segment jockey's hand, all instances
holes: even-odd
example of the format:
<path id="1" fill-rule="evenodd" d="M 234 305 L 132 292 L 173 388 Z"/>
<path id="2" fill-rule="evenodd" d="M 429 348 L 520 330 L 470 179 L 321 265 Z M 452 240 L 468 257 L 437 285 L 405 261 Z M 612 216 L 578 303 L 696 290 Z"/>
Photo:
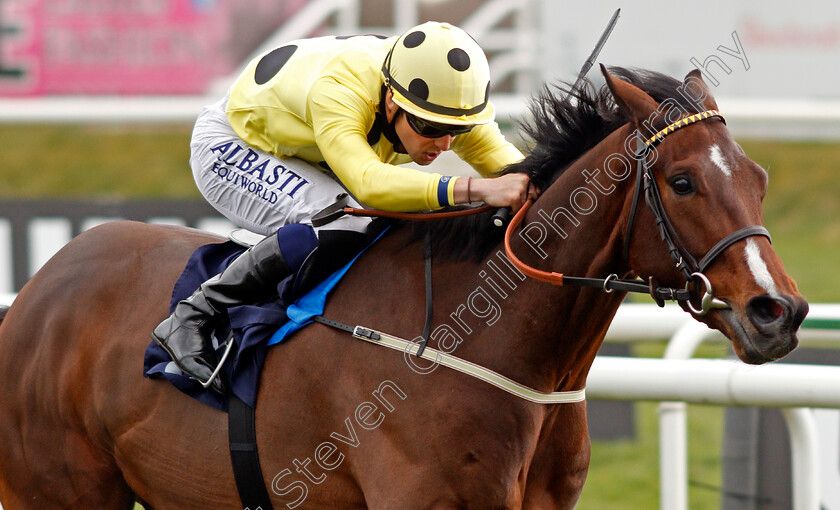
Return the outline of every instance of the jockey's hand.
<path id="1" fill-rule="evenodd" d="M 495 207 L 510 207 L 514 213 L 520 208 L 529 197 L 536 200 L 539 191 L 531 184 L 528 176 L 522 173 L 512 173 L 493 178 L 472 178 L 469 184 L 469 200 L 473 202 L 482 202 Z M 456 183 L 455 193 L 456 203 L 462 203 L 467 202 L 467 178 L 460 178 Z"/>

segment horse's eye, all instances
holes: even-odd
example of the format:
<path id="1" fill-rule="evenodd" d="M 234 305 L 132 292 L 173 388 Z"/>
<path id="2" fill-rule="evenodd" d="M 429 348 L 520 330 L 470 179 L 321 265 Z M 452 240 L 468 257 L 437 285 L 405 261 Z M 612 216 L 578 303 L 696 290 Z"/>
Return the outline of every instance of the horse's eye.
<path id="1" fill-rule="evenodd" d="M 677 194 L 682 195 L 686 195 L 691 193 L 695 191 L 695 187 L 693 181 L 688 177 L 684 175 L 680 175 L 673 178 L 670 182 L 671 187 Z"/>

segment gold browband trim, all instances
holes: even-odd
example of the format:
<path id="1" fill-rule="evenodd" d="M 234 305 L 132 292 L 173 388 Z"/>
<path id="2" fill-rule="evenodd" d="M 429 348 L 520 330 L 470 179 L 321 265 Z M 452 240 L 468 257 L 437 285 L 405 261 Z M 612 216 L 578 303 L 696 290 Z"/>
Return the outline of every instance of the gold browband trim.
<path id="1" fill-rule="evenodd" d="M 708 110 L 703 112 L 702 112 L 685 117 L 667 126 L 648 139 L 644 144 L 648 147 L 652 147 L 661 142 L 665 136 L 681 128 L 702 120 L 712 117 L 718 117 L 725 122 L 724 117 L 716 110 Z"/>

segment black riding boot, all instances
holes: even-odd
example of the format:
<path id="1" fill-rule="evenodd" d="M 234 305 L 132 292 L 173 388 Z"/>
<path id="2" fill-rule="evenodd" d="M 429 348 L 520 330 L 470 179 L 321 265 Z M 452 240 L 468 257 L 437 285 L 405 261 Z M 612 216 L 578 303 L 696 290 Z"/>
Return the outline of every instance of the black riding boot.
<path id="1" fill-rule="evenodd" d="M 376 231 L 371 228 L 371 232 L 363 233 L 344 230 L 322 230 L 318 232 L 318 247 L 311 252 L 301 266 L 296 276 L 281 292 L 281 297 L 288 302 L 292 302 L 298 297 L 310 290 L 334 272 L 342 267 L 366 247 L 374 239 Z"/>
<path id="2" fill-rule="evenodd" d="M 277 294 L 277 284 L 293 272 L 284 258 L 277 235 L 271 235 L 247 250 L 233 261 L 223 272 L 205 281 L 192 296 L 179 302 L 171 315 L 157 326 L 152 334 L 154 341 L 163 348 L 185 373 L 205 384 L 210 378 L 219 362 L 212 345 L 210 334 L 215 324 L 214 319 L 229 308 L 244 304 L 254 304 L 266 301 Z M 223 392 L 222 385 L 217 376 L 212 385 L 214 390 Z"/>

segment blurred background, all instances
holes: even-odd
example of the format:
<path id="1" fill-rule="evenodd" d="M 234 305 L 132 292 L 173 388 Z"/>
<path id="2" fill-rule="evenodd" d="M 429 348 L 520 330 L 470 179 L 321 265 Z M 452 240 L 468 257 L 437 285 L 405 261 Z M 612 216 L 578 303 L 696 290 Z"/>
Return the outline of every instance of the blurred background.
<path id="1" fill-rule="evenodd" d="M 223 233 L 231 227 L 200 199 L 188 166 L 190 130 L 202 106 L 217 100 L 251 57 L 299 37 L 372 33 L 393 35 L 426 20 L 448 21 L 467 30 L 486 49 L 492 72 L 492 95 L 502 127 L 514 142 L 527 149 L 528 141 L 518 135 L 518 123 L 527 122 L 528 97 L 542 85 L 573 81 L 616 8 L 622 7 L 620 20 L 597 61 L 610 65 L 647 68 L 682 78 L 692 68 L 701 68 L 733 134 L 749 156 L 769 171 L 770 182 L 765 204 L 765 222 L 789 271 L 811 302 L 837 303 L 840 284 L 840 13 L 832 0 L 663 2 L 572 2 L 561 0 L 0 0 L 0 294 L 16 292 L 52 254 L 79 232 L 113 218 L 185 224 Z M 624 423 L 620 431 L 595 440 L 590 476 L 579 509 L 659 507 L 656 404 L 637 404 L 597 419 Z M 791 508 L 790 492 L 760 497 L 760 475 L 753 479 L 754 490 L 744 497 L 724 476 L 724 412 L 716 407 L 690 406 L 690 508 Z M 450 156 L 433 165 L 433 172 L 468 174 L 472 171 Z M 662 356 L 663 344 L 649 341 L 629 349 L 635 355 Z M 700 356 L 726 357 L 728 348 L 721 343 L 703 347 Z M 822 508 L 840 508 L 840 496 L 826 494 Z M 602 81 L 596 64 L 588 76 L 599 85 Z"/>

